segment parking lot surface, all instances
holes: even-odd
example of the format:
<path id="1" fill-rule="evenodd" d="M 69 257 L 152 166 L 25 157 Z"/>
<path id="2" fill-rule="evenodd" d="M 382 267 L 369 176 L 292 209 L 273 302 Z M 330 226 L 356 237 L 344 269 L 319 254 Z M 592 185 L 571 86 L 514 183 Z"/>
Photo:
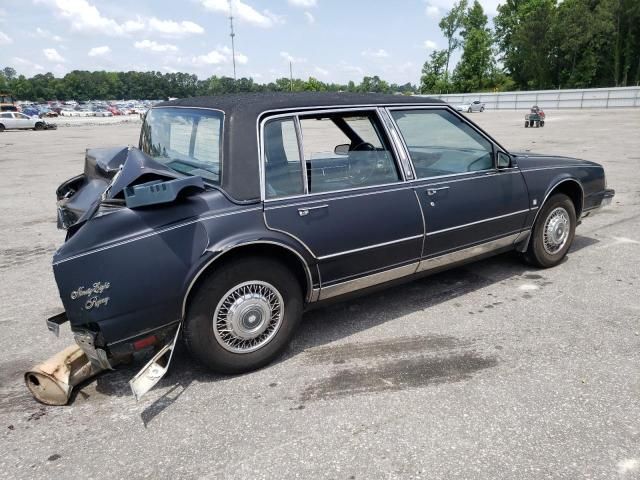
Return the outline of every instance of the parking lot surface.
<path id="1" fill-rule="evenodd" d="M 550 270 L 535 270 L 510 253 L 346 302 L 309 312 L 284 356 L 273 365 L 248 375 L 225 377 L 208 373 L 180 349 L 167 377 L 137 404 L 126 384 L 142 364 L 106 373 L 84 384 L 67 407 L 44 407 L 31 398 L 22 382 L 23 371 L 73 343 L 67 326 L 57 340 L 46 329 L 44 320 L 62 309 L 49 262 L 65 236 L 55 226 L 55 188 L 64 180 L 82 171 L 84 148 L 137 144 L 139 121 L 113 125 L 78 125 L 53 131 L 0 133 L 0 449 L 0 478 L 25 479 L 74 478 L 306 478 L 359 479 L 394 478 L 451 479 L 640 479 L 640 109 L 601 111 L 550 111 L 543 129 L 524 129 L 522 112 L 484 112 L 469 115 L 510 150 L 563 154 L 604 163 L 609 185 L 617 191 L 612 205 L 578 227 L 573 247 L 564 263 Z"/>

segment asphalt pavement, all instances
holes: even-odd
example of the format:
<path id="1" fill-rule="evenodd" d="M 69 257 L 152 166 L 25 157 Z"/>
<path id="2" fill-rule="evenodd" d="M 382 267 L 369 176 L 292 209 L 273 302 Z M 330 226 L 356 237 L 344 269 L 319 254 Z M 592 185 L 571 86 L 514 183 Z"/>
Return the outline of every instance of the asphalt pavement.
<path id="1" fill-rule="evenodd" d="M 266 368 L 246 375 L 227 377 L 207 373 L 180 348 L 169 375 L 137 404 L 127 384 L 141 364 L 106 373 L 84 384 L 67 407 L 46 407 L 33 400 L 21 381 L 24 371 L 73 342 L 67 326 L 58 340 L 46 330 L 44 319 L 60 310 L 61 304 L 51 271 L 51 256 L 65 236 L 55 225 L 55 188 L 66 179 L 82 171 L 84 148 L 137 144 L 139 121 L 118 124 L 63 126 L 54 131 L 0 133 L 0 447 L 0 478 L 23 479 L 77 478 L 88 479 L 176 478 L 283 479 L 639 479 L 640 469 L 640 110 L 549 111 L 544 129 L 524 129 L 522 112 L 484 112 L 469 115 L 508 149 L 576 156 L 604 163 L 609 186 L 617 191 L 612 205 L 578 227 L 575 242 L 563 264 L 544 271 L 524 265 L 516 254 L 507 254 L 308 313 L 284 357 Z"/>

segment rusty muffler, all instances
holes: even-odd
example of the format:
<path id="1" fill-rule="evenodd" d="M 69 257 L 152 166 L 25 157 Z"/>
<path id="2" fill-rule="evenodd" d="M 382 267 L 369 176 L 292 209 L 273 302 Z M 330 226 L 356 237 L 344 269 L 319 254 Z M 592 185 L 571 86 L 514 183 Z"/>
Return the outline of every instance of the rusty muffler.
<path id="1" fill-rule="evenodd" d="M 61 406 L 67 404 L 71 395 L 73 388 L 103 370 L 93 365 L 80 347 L 74 344 L 68 347 L 25 373 L 25 384 L 36 400 L 44 404 Z"/>

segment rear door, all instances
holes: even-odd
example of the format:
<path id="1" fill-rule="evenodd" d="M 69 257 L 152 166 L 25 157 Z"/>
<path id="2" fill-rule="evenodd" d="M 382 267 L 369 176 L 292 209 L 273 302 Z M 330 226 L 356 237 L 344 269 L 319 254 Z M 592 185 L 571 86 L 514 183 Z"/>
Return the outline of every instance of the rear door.
<path id="1" fill-rule="evenodd" d="M 447 109 L 440 108 L 422 109 L 398 109 L 389 109 L 403 137 L 414 166 L 417 180 L 414 185 L 425 214 L 426 234 L 423 257 L 428 258 L 441 256 L 461 249 L 483 244 L 509 245 L 522 230 L 529 210 L 528 192 L 519 168 L 496 168 L 494 147 L 493 143 L 462 118 Z"/>
<path id="2" fill-rule="evenodd" d="M 421 253 L 424 229 L 420 206 L 412 188 L 402 177 L 396 158 L 376 110 L 336 111 L 272 118 L 263 125 L 265 190 L 265 220 L 269 228 L 285 232 L 304 243 L 317 260 L 322 282 L 321 299 L 335 295 L 415 272 Z"/>

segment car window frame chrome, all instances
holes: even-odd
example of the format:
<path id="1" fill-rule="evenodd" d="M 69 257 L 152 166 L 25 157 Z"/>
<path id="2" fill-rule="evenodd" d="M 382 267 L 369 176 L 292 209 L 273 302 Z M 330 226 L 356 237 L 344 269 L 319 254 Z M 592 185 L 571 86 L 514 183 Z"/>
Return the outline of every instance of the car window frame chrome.
<path id="1" fill-rule="evenodd" d="M 323 195 L 339 192 L 348 192 L 371 188 L 381 187 L 393 185 L 404 185 L 407 181 L 404 174 L 404 167 L 401 162 L 399 156 L 395 151 L 393 141 L 385 127 L 385 123 L 378 110 L 381 105 L 369 105 L 365 106 L 357 106 L 335 107 L 308 109 L 301 108 L 285 109 L 283 113 L 279 113 L 272 115 L 267 111 L 258 116 L 257 120 L 258 124 L 258 140 L 259 164 L 260 186 L 260 198 L 263 203 L 268 203 L 276 201 L 280 201 L 302 197 L 306 198 L 314 196 Z M 386 136 L 386 140 L 391 147 L 391 151 L 396 169 L 400 175 L 400 179 L 394 182 L 384 184 L 356 187 L 325 192 L 312 192 L 300 194 L 296 194 L 271 198 L 266 198 L 266 190 L 265 161 L 264 154 L 265 150 L 264 139 L 264 127 L 267 122 L 276 119 L 287 117 L 295 117 L 299 123 L 299 117 L 309 115 L 333 113 L 340 113 L 342 112 L 373 112 L 376 116 L 382 127 L 382 134 Z M 299 147 L 299 151 L 304 155 L 304 148 L 301 142 L 303 134 L 300 130 Z M 301 156 L 301 163 L 305 162 L 304 156 Z M 306 171 L 306 162 L 304 168 Z"/>

